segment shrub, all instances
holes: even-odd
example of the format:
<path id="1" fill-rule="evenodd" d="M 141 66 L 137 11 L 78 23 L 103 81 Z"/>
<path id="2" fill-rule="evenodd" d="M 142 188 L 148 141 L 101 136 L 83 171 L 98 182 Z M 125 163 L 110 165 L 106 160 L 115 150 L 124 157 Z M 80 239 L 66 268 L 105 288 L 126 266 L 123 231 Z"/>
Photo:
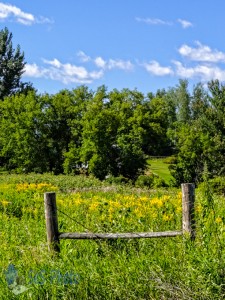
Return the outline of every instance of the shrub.
<path id="1" fill-rule="evenodd" d="M 116 177 L 114 176 L 107 176 L 105 180 L 107 183 L 114 184 L 124 184 L 129 183 L 129 179 L 128 179 L 121 175 L 121 176 Z"/>
<path id="2" fill-rule="evenodd" d="M 166 158 L 162 161 L 166 164 L 175 164 L 177 160 L 175 156 L 171 156 Z"/>
<path id="3" fill-rule="evenodd" d="M 166 187 L 167 185 L 163 179 L 156 175 L 152 173 L 153 174 L 147 175 L 140 175 L 137 179 L 134 186 L 142 188 L 147 187 L 147 188 L 158 187 Z"/>
<path id="4" fill-rule="evenodd" d="M 153 182 L 154 176 L 153 174 L 149 175 L 140 175 L 137 179 L 135 183 L 135 186 L 142 188 L 146 187 L 151 188 L 153 186 Z"/>

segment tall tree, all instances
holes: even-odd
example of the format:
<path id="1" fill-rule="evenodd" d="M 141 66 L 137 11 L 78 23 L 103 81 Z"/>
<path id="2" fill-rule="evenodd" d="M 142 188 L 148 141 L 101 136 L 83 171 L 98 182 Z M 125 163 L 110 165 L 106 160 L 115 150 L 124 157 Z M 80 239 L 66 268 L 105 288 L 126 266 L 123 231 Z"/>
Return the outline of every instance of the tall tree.
<path id="1" fill-rule="evenodd" d="M 45 104 L 40 97 L 33 91 L 29 91 L 27 95 L 21 94 L 17 94 L 9 97 L 5 97 L 4 101 L 0 101 L 0 110 L 1 114 L 0 123 L 0 163 L 8 170 L 16 170 L 19 172 L 44 172 L 49 171 L 48 164 L 48 157 L 46 154 L 48 146 L 48 141 L 46 138 L 44 129 L 46 123 L 44 119 Z"/>
<path id="2" fill-rule="evenodd" d="M 178 121 L 180 121 L 182 123 L 188 123 L 190 120 L 190 102 L 191 98 L 189 93 L 188 90 L 188 81 L 186 80 L 179 80 L 179 84 L 176 90 L 176 95 L 178 107 Z"/>
<path id="3" fill-rule="evenodd" d="M 0 31 L 0 98 L 2 101 L 4 97 L 9 96 L 15 93 L 19 89 L 24 88 L 24 84 L 21 83 L 21 77 L 24 71 L 25 64 L 24 57 L 24 53 L 20 51 L 20 47 L 18 44 L 16 49 L 13 49 L 12 38 L 13 36 L 6 27 Z"/>

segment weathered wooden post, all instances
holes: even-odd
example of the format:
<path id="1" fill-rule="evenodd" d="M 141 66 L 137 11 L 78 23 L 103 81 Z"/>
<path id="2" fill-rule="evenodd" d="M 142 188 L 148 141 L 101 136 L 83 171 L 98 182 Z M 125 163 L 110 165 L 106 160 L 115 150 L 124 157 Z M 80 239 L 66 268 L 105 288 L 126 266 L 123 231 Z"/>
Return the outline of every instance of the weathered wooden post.
<path id="1" fill-rule="evenodd" d="M 46 224 L 47 236 L 48 246 L 50 251 L 60 252 L 59 241 L 58 222 L 57 214 L 56 199 L 56 193 L 52 192 L 47 192 L 44 194 L 45 214 Z"/>
<path id="2" fill-rule="evenodd" d="M 192 183 L 185 183 L 181 185 L 182 191 L 182 229 L 184 234 L 187 233 L 190 235 L 191 239 L 195 239 L 195 217 L 194 212 L 195 192 L 195 185 Z"/>

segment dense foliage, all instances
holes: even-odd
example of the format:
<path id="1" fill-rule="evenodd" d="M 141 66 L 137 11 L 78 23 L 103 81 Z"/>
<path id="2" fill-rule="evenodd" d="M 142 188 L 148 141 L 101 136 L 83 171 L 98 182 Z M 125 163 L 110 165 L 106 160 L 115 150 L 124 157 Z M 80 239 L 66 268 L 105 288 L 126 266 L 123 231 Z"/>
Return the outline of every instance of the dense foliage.
<path id="1" fill-rule="evenodd" d="M 205 163 L 211 177 L 224 175 L 225 135 L 225 121 L 224 117 L 225 87 L 217 81 L 209 82 L 207 90 L 200 84 L 195 87 L 192 94 L 188 90 L 187 81 L 181 80 L 178 86 L 167 91 L 159 91 L 154 95 L 149 93 L 146 97 L 136 90 L 124 89 L 120 91 L 115 90 L 108 92 L 105 86 L 99 87 L 95 92 L 90 90 L 85 86 L 81 86 L 71 91 L 63 90 L 54 95 L 45 94 L 41 95 L 33 90 L 6 97 L 0 104 L 0 158 L 1 166 L 7 170 L 13 170 L 17 172 L 45 172 L 77 174 L 81 173 L 92 174 L 101 179 L 111 176 L 116 177 L 121 176 L 134 180 L 144 171 L 147 157 L 156 155 L 167 156 L 172 154 L 176 157 L 170 167 L 176 184 L 183 182 L 201 182 Z"/>
<path id="2" fill-rule="evenodd" d="M 174 184 L 179 184 L 183 182 L 201 182 L 204 166 L 206 166 L 210 177 L 223 176 L 225 172 L 224 164 L 225 152 L 225 86 L 217 80 L 209 82 L 207 88 L 198 83 L 190 92 L 187 80 L 180 80 L 178 85 L 168 90 L 159 90 L 154 94 L 150 91 L 146 96 L 139 91 L 127 89 L 107 91 L 106 86 L 101 86 L 95 91 L 90 90 L 87 86 L 81 86 L 71 90 L 63 90 L 53 95 L 45 94 L 38 94 L 30 84 L 21 83 L 21 76 L 24 71 L 25 62 L 19 46 L 14 50 L 12 44 L 12 35 L 6 28 L 0 32 L 0 100 L 0 167 L 8 171 L 21 172 L 45 172 L 73 174 L 92 174 L 100 179 L 111 177 L 115 178 L 119 177 L 134 181 L 140 175 L 144 173 L 148 156 L 174 156 L 173 164 L 169 167 L 174 178 Z"/>

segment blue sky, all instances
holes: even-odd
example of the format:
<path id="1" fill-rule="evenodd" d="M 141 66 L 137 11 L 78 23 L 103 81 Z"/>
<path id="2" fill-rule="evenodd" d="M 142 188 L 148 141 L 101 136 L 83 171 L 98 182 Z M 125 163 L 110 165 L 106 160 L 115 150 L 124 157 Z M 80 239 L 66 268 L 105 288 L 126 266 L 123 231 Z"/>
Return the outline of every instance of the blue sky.
<path id="1" fill-rule="evenodd" d="M 107 86 L 109 90 L 127 88 L 132 89 L 136 88 L 143 93 L 154 92 L 158 89 L 172 87 L 178 84 L 180 78 L 187 78 L 191 86 L 199 82 L 207 83 L 210 79 L 219 79 L 221 83 L 225 81 L 225 41 L 224 37 L 225 21 L 224 15 L 225 9 L 225 0 L 219 0 L 210 1 L 196 0 L 75 0 L 59 1 L 55 0 L 39 1 L 10 0 L 6 2 L 0 1 L 0 29 L 7 27 L 13 34 L 14 48 L 19 43 L 25 54 L 26 66 L 23 80 L 32 82 L 34 86 L 39 92 L 56 93 L 63 89 L 72 89 L 83 84 L 94 90 L 103 84 Z"/>

